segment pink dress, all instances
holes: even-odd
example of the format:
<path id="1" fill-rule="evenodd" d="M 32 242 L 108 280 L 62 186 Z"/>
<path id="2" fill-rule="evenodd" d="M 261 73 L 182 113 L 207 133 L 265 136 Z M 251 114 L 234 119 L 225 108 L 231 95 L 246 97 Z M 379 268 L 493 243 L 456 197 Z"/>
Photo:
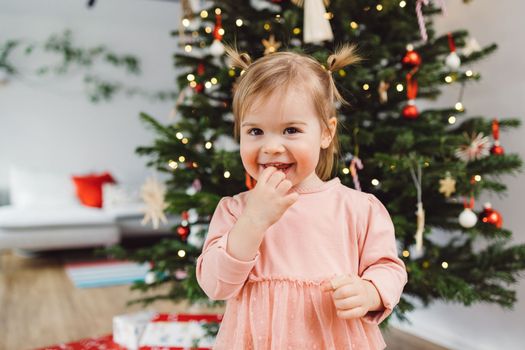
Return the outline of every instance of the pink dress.
<path id="1" fill-rule="evenodd" d="M 338 349 L 376 350 L 386 348 L 378 324 L 387 317 L 398 302 L 407 279 L 404 263 L 398 258 L 393 224 L 386 209 L 375 196 L 354 190 L 343 185 L 337 177 L 316 188 L 298 189 L 300 197 L 266 233 L 256 257 L 251 261 L 241 261 L 228 254 L 226 250 L 228 234 L 245 206 L 249 191 L 221 199 L 212 218 L 202 253 L 197 262 L 197 280 L 210 299 L 227 301 L 226 309 L 214 349 L 242 350 L 253 349 Z M 346 320 L 338 318 L 330 292 L 321 292 L 320 283 L 341 274 L 357 275 L 375 284 L 386 310 L 371 312 L 359 319 Z"/>

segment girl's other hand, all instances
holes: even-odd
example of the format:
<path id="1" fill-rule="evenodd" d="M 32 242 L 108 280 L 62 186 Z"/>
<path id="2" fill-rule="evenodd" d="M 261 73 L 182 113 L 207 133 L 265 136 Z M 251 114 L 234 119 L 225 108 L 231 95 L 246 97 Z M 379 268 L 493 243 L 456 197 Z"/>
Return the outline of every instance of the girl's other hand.
<path id="1" fill-rule="evenodd" d="M 321 284 L 321 290 L 325 292 L 332 291 L 332 298 L 339 317 L 345 319 L 351 319 L 363 317 L 370 311 L 378 311 L 384 308 L 377 290 L 373 284 L 369 280 L 364 280 L 357 276 L 342 275 L 335 278 L 330 281 L 326 281 Z"/>
<path id="2" fill-rule="evenodd" d="M 267 167 L 261 174 L 256 185 L 250 192 L 248 198 L 246 207 L 243 214 L 248 215 L 253 222 L 261 227 L 265 230 L 279 220 L 286 210 L 297 201 L 299 194 L 295 192 L 288 193 L 292 186 L 291 180 L 286 179 L 286 175 L 275 167 Z"/>

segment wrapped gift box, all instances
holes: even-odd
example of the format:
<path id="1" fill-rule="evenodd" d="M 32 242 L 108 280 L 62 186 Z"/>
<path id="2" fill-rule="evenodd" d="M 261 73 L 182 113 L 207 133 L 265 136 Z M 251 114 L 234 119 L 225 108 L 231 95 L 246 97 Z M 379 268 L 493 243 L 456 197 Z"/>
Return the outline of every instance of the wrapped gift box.
<path id="1" fill-rule="evenodd" d="M 214 314 L 201 315 L 179 314 L 159 314 L 147 324 L 140 341 L 140 350 L 151 350 L 155 349 L 170 350 L 196 349 L 203 350 L 211 349 L 215 341 L 215 337 L 207 336 L 204 324 L 212 322 L 216 323 L 220 323 L 222 319 L 222 315 Z"/>
<path id="2" fill-rule="evenodd" d="M 107 335 L 101 337 L 93 338 L 89 338 L 83 339 L 78 341 L 65 344 L 60 344 L 47 347 L 38 350 L 126 350 L 125 348 L 120 346 L 112 341 L 112 335 Z"/>
<path id="3" fill-rule="evenodd" d="M 137 350 L 139 347 L 139 342 L 146 326 L 158 314 L 153 311 L 142 311 L 137 313 L 115 316 L 113 319 L 113 341 L 129 350 Z"/>

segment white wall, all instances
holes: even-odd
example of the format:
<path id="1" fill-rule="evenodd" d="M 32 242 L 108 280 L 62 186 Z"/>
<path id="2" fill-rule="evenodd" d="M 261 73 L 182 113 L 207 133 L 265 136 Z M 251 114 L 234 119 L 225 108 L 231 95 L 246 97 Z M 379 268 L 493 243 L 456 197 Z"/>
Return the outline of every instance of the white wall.
<path id="1" fill-rule="evenodd" d="M 490 57 L 470 67 L 482 73 L 482 79 L 479 83 L 467 86 L 463 102 L 469 115 L 482 115 L 488 118 L 499 117 L 517 117 L 525 123 L 525 110 L 522 105 L 525 100 L 525 74 L 522 66 L 525 61 L 525 48 L 524 44 L 525 29 L 521 15 L 525 12 L 525 1 L 487 1 L 475 0 L 466 6 L 461 0 L 447 1 L 447 16 L 438 18 L 436 28 L 440 34 L 457 29 L 466 29 L 482 46 L 496 41 L 500 48 Z M 439 303 L 427 309 L 420 310 L 410 315 L 413 326 L 403 325 L 404 329 L 456 349 L 467 350 L 504 349 L 508 350 L 523 349 L 523 337 L 525 314 L 525 281 L 521 279 L 520 284 L 516 287 L 518 300 L 513 311 L 507 311 L 493 305 L 478 305 L 468 308 L 457 305 Z M 504 220 L 504 227 L 513 231 L 515 244 L 525 242 L 525 232 L 523 228 L 523 200 L 525 193 L 524 178 L 522 174 L 516 177 L 504 175 L 501 180 L 508 185 L 508 196 L 503 198 L 496 196 L 485 196 L 476 202 L 476 209 L 480 209 L 484 201 L 490 201 L 496 209 L 502 213 Z M 525 126 L 510 133 L 501 133 L 500 137 L 502 144 L 507 152 L 517 153 L 525 160 Z M 447 89 L 437 104 L 452 106 L 458 97 L 459 87 L 454 85 Z"/>
<path id="2" fill-rule="evenodd" d="M 0 87 L 0 189 L 7 185 L 7 165 L 12 162 L 75 171 L 108 169 L 124 182 L 140 183 L 149 172 L 144 165 L 146 160 L 134 156 L 134 147 L 148 144 L 155 136 L 138 122 L 138 111 L 145 111 L 167 122 L 170 103 L 151 103 L 140 98 L 129 99 L 118 98 L 107 104 L 93 105 L 87 101 L 77 77 L 60 79 L 34 80 L 31 84 L 14 80 L 7 87 Z M 65 28 L 71 28 L 78 42 L 86 46 L 106 44 L 117 52 L 128 52 L 142 57 L 144 74 L 139 81 L 143 86 L 153 88 L 172 88 L 175 74 L 172 68 L 171 55 L 175 48 L 175 42 L 167 35 L 177 24 L 179 5 L 163 1 L 99 0 L 91 11 L 85 8 L 86 1 L 29 1 L 3 0 L 0 4 L 0 31 L 3 39 L 16 37 L 42 39 Z M 508 0 L 499 2 L 475 0 L 468 6 L 457 0 L 448 2 L 448 15 L 438 19 L 437 28 L 441 33 L 464 27 L 483 45 L 496 41 L 501 47 L 493 56 L 471 68 L 482 71 L 483 79 L 479 84 L 468 86 L 463 101 L 470 115 L 484 115 L 488 117 L 501 117 L 516 116 L 524 120 L 525 76 L 522 65 L 525 60 L 524 29 L 521 16 L 525 11 L 525 2 Z M 523 320 L 525 316 L 525 285 L 522 281 L 518 287 L 518 302 L 514 311 L 505 311 L 495 306 L 479 305 L 469 308 L 453 305 L 438 304 L 410 315 L 414 325 L 401 325 L 407 330 L 457 349 L 522 349 Z M 502 180 L 509 186 L 509 193 L 506 198 L 486 197 L 477 202 L 478 209 L 486 199 L 504 215 L 505 227 L 515 232 L 514 243 L 525 243 L 525 234 L 520 223 L 525 187 L 520 185 L 523 177 L 504 176 Z M 519 153 L 525 160 L 525 127 L 501 136 L 502 143 L 507 152 Z M 451 86 L 438 103 L 444 105 L 452 105 L 457 97 L 459 86 Z"/>
<path id="3" fill-rule="evenodd" d="M 14 79 L 5 86 L 0 86 L 0 192 L 4 193 L 0 203 L 4 202 L 7 188 L 9 164 L 15 163 L 43 169 L 54 169 L 75 173 L 109 170 L 122 182 L 138 187 L 152 170 L 145 166 L 147 159 L 134 155 L 134 149 L 140 145 L 149 145 L 156 135 L 145 128 L 138 118 L 139 112 L 143 111 L 165 122 L 169 120 L 171 102 L 151 102 L 142 97 L 128 98 L 122 95 L 107 103 L 93 104 L 89 102 L 79 72 L 63 76 L 35 77 L 30 68 L 50 59 L 44 55 L 35 55 L 12 62 L 25 74 L 23 79 Z M 142 74 L 140 78 L 126 77 L 121 70 L 110 67 L 104 70 L 109 81 L 126 81 L 154 91 L 158 89 L 173 89 L 175 76 L 171 58 L 177 43 L 170 36 L 170 31 L 177 28 L 180 4 L 166 1 L 111 0 L 97 1 L 93 8 L 88 9 L 85 1 L 56 0 L 43 2 L 36 0 L 27 1 L 1 0 L 0 5 L 0 25 L 1 41 L 18 38 L 42 42 L 53 33 L 60 33 L 67 28 L 72 29 L 74 44 L 86 48 L 106 44 L 114 53 L 127 53 L 138 56 L 142 61 Z"/>

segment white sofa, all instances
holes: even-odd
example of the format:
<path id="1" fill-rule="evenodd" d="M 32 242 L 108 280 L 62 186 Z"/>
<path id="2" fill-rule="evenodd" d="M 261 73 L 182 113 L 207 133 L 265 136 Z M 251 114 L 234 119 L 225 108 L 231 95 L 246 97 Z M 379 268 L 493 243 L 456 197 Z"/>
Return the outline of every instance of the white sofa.
<path id="1" fill-rule="evenodd" d="M 144 205 L 138 200 L 138 196 L 131 198 L 123 198 L 122 191 L 115 191 L 114 187 L 111 192 L 104 190 L 104 208 L 87 207 L 81 204 L 76 197 L 73 184 L 70 175 L 45 172 L 39 172 L 12 167 L 10 171 L 10 194 L 11 204 L 6 206 L 0 206 L 0 251 L 11 249 L 21 249 L 27 251 L 35 251 L 104 246 L 108 246 L 118 243 L 123 235 L 131 235 L 157 233 L 167 233 L 175 222 L 175 218 L 169 218 L 169 222 L 158 230 L 153 230 L 150 223 L 146 226 L 141 225 Z"/>
<path id="2" fill-rule="evenodd" d="M 100 246 L 107 246 L 118 243 L 120 239 L 119 230 L 115 218 L 99 209 L 83 207 L 43 208 L 18 208 L 14 206 L 0 207 L 0 250 L 13 249 L 36 250 L 43 250 Z"/>

